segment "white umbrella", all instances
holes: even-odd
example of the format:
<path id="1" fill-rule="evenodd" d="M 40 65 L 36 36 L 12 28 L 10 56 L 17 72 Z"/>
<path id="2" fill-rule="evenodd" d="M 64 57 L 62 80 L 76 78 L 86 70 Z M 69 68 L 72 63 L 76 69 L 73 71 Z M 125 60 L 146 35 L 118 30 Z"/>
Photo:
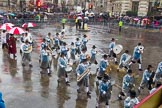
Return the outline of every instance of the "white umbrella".
<path id="1" fill-rule="evenodd" d="M 10 23 L 5 23 L 5 25 L 14 26 L 14 24 Z"/>
<path id="2" fill-rule="evenodd" d="M 9 30 L 13 27 L 12 26 L 5 24 L 3 24 L 0 28 L 0 29 L 5 30 Z"/>

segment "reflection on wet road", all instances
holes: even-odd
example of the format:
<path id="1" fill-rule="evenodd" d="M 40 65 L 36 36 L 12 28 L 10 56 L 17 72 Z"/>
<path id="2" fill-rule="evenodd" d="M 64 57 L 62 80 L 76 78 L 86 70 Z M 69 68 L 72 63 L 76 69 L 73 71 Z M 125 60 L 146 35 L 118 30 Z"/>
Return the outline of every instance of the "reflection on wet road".
<path id="1" fill-rule="evenodd" d="M 0 79 L 1 77 L 0 89 L 3 93 L 7 108 L 94 108 L 96 103 L 96 95 L 95 75 L 91 75 L 90 85 L 90 89 L 92 92 L 91 99 L 87 98 L 85 93 L 77 94 L 76 88 L 77 88 L 75 73 L 75 71 L 69 74 L 71 83 L 68 87 L 63 84 L 60 86 L 57 85 L 57 60 L 53 60 L 52 77 L 50 77 L 46 74 L 40 74 L 41 72 L 38 61 L 39 57 L 39 48 L 41 41 L 42 37 L 46 36 L 48 32 L 55 34 L 55 28 L 45 26 L 45 28 L 31 30 L 34 35 L 34 40 L 35 38 L 36 44 L 32 56 L 33 68 L 31 68 L 27 65 L 24 69 L 21 65 L 21 56 L 18 51 L 17 55 L 18 55 L 17 60 L 12 60 L 8 58 L 7 51 L 0 51 Z M 92 30 L 86 34 L 90 37 L 88 44 L 89 53 L 91 46 L 95 44 L 98 50 L 102 49 L 103 52 L 108 53 L 108 44 L 112 37 L 117 38 L 117 43 L 123 45 L 124 49 L 122 52 L 127 49 L 131 51 L 129 52 L 132 54 L 134 46 L 136 46 L 138 42 L 142 42 L 145 48 L 143 55 L 143 68 L 146 68 L 147 64 L 152 64 L 155 68 L 162 59 L 161 57 L 162 53 L 162 39 L 159 33 L 147 33 L 141 32 L 137 33 L 137 31 L 125 31 L 122 35 L 114 34 L 110 34 L 105 32 L 100 29 L 100 31 L 92 27 Z M 81 38 L 83 33 L 76 32 L 74 27 L 70 33 L 67 28 L 66 32 L 68 37 L 64 40 L 69 44 L 73 41 L 74 42 L 77 37 Z M 117 84 L 121 85 L 122 76 L 125 74 L 116 72 L 116 66 L 113 66 L 111 74 L 112 79 L 116 80 Z M 119 92 L 119 88 L 113 87 L 113 92 L 111 100 L 115 100 Z M 117 101 L 115 102 L 110 102 L 110 108 L 119 108 L 122 102 Z M 92 64 L 91 73 L 95 74 L 97 66 L 93 65 Z M 133 65 L 133 68 L 136 73 L 140 75 L 142 74 L 137 71 L 137 65 Z M 97 56 L 97 60 L 99 61 L 101 57 L 102 53 L 100 52 Z M 72 70 L 75 70 L 76 66 L 74 66 Z M 118 54 L 118 59 L 120 56 Z M 137 86 L 139 83 L 137 81 Z M 41 34 L 41 36 L 38 35 Z M 19 52 L 19 46 L 18 50 Z"/>

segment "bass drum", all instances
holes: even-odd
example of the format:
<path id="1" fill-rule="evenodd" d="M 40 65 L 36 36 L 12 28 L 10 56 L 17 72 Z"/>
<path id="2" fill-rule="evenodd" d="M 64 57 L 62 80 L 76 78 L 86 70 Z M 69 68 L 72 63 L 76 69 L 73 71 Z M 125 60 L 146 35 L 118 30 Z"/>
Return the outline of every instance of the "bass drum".
<path id="1" fill-rule="evenodd" d="M 67 65 L 67 68 L 66 66 L 65 70 L 67 73 L 73 72 L 71 71 L 73 70 L 71 66 Z"/>
<path id="2" fill-rule="evenodd" d="M 119 44 L 117 45 L 115 45 L 113 49 L 113 52 L 116 54 L 122 53 L 120 52 L 123 50 L 123 46 Z"/>

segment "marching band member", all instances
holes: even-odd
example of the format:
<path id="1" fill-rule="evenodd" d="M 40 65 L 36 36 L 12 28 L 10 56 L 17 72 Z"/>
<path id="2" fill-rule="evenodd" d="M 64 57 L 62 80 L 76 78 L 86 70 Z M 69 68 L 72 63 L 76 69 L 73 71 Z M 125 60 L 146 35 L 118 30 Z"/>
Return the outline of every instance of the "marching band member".
<path id="1" fill-rule="evenodd" d="M 44 37 L 40 46 L 40 50 L 41 52 L 44 48 L 45 47 L 47 46 L 46 39 Z"/>
<path id="2" fill-rule="evenodd" d="M 46 44 L 48 45 L 48 49 L 52 47 L 52 44 L 51 33 L 49 32 L 45 39 L 46 39 Z"/>
<path id="3" fill-rule="evenodd" d="M 99 97 L 98 104 L 97 102 L 96 108 L 98 108 L 100 103 L 103 102 L 100 100 L 102 100 L 106 101 L 105 105 L 106 103 L 106 108 L 109 108 L 109 101 L 111 97 L 112 90 L 112 86 L 110 81 L 110 77 L 108 75 L 104 75 L 102 82 L 99 84 Z"/>
<path id="4" fill-rule="evenodd" d="M 51 66 L 49 56 L 50 56 L 49 52 L 50 53 L 47 49 L 47 45 L 46 47 L 45 45 L 41 51 L 41 60 L 40 67 L 43 69 L 47 69 L 48 75 L 51 75 Z"/>
<path id="5" fill-rule="evenodd" d="M 32 67 L 31 57 L 31 53 L 32 49 L 31 50 L 32 47 L 28 40 L 25 40 L 25 42 L 22 46 L 22 66 L 25 66 L 25 62 L 24 64 L 25 60 L 28 60 L 29 62 L 29 66 Z"/>
<path id="6" fill-rule="evenodd" d="M 65 56 L 68 60 L 68 55 L 67 54 L 69 50 L 66 45 L 67 45 L 65 41 L 63 44 L 63 46 L 61 46 L 60 51 L 62 54 L 63 52 Z"/>
<path id="7" fill-rule="evenodd" d="M 27 31 L 25 34 L 24 32 L 22 43 L 24 41 L 25 43 L 25 40 L 28 40 L 29 43 L 32 44 L 32 40 L 30 34 L 29 36 Z"/>
<path id="8" fill-rule="evenodd" d="M 154 80 L 155 83 L 159 81 L 162 83 L 162 63 L 161 61 L 158 65 L 158 66 L 155 73 Z"/>
<path id="9" fill-rule="evenodd" d="M 104 53 L 103 57 L 100 62 L 98 71 L 97 76 L 98 81 L 95 83 L 99 84 L 101 81 L 101 80 L 105 74 L 106 69 L 109 64 L 107 58 L 109 57 L 105 54 Z"/>
<path id="10" fill-rule="evenodd" d="M 86 88 L 87 97 L 88 96 L 90 96 L 91 92 L 90 94 L 89 87 L 89 74 L 85 75 L 79 82 L 77 82 L 78 87 L 77 92 L 80 93 L 80 87 L 83 83 Z M 88 68 L 87 58 L 83 58 L 81 63 L 77 66 L 76 70 L 77 76 L 78 77 L 84 73 Z"/>
<path id="11" fill-rule="evenodd" d="M 162 84 L 161 82 L 157 82 L 155 87 L 150 90 L 150 94 L 156 91 Z"/>
<path id="12" fill-rule="evenodd" d="M 126 60 L 128 60 L 129 52 L 128 50 L 124 50 L 126 51 L 121 55 L 120 60 L 120 62 L 118 68 L 117 67 L 118 70 L 126 66 L 128 64 L 124 64 L 126 63 Z"/>
<path id="13" fill-rule="evenodd" d="M 96 58 L 97 51 L 95 50 L 96 46 L 94 45 L 93 44 L 91 51 L 90 63 L 93 63 L 97 65 L 98 64 Z"/>
<path id="14" fill-rule="evenodd" d="M 81 45 L 82 50 L 84 48 L 87 52 L 87 45 L 86 47 L 88 40 L 87 39 L 87 35 L 84 34 L 83 37 L 82 42 L 82 47 Z"/>
<path id="15" fill-rule="evenodd" d="M 131 62 L 130 61 L 129 66 L 130 68 L 131 64 L 137 62 L 139 65 L 139 71 L 142 71 L 142 55 L 143 51 L 142 51 L 138 48 L 143 45 L 141 43 L 137 43 L 139 44 L 134 48 L 133 54 L 133 58 Z"/>
<path id="16" fill-rule="evenodd" d="M 56 36 L 54 38 L 54 47 L 57 51 L 60 47 L 60 42 L 59 33 L 56 33 Z"/>
<path id="17" fill-rule="evenodd" d="M 111 42 L 108 47 L 109 49 L 109 57 L 113 57 L 115 61 L 115 64 L 119 63 L 117 61 L 117 57 L 113 50 L 114 46 L 115 48 L 116 43 L 114 38 L 112 38 Z"/>
<path id="18" fill-rule="evenodd" d="M 147 69 L 144 71 L 143 75 L 142 80 L 139 87 L 138 88 L 139 94 L 140 92 L 140 90 L 145 88 L 143 87 L 147 87 L 149 90 L 153 89 L 149 87 L 149 81 L 151 80 L 151 76 L 153 71 L 152 68 L 153 68 L 152 65 L 148 65 Z M 152 77 L 152 79 L 153 79 L 153 78 Z"/>
<path id="19" fill-rule="evenodd" d="M 81 63 L 84 58 L 86 58 L 86 49 L 84 48 L 82 48 L 81 53 L 79 59 L 80 59 L 79 62 Z"/>
<path id="20" fill-rule="evenodd" d="M 125 99 L 124 102 L 124 108 L 132 108 L 139 103 L 139 101 L 137 97 L 136 96 L 136 92 L 133 90 L 130 91 L 130 96 Z"/>
<path id="21" fill-rule="evenodd" d="M 71 49 L 70 47 L 71 51 L 70 49 L 71 59 L 74 60 L 75 60 L 75 55 L 76 51 L 74 50 L 76 50 L 74 44 L 74 42 L 71 43 Z"/>
<path id="22" fill-rule="evenodd" d="M 129 96 L 129 91 L 135 86 L 134 82 L 133 73 L 132 75 L 132 70 L 129 69 L 127 72 L 127 74 L 123 77 L 122 88 L 122 92 L 119 93 L 118 98 L 121 100 L 124 98 L 122 97 Z"/>
<path id="23" fill-rule="evenodd" d="M 67 73 L 65 70 L 65 68 L 66 68 L 68 64 L 68 60 L 66 58 L 64 53 L 61 53 L 59 58 L 58 61 L 59 68 L 58 71 L 58 79 L 59 77 L 58 82 L 59 83 L 62 77 L 65 78 L 66 85 L 70 85 L 69 82 L 70 84 L 69 79 Z"/>
<path id="24" fill-rule="evenodd" d="M 65 34 L 62 30 L 60 37 L 60 44 L 61 46 L 64 42 L 63 39 L 65 38 Z"/>
<path id="25" fill-rule="evenodd" d="M 76 45 L 76 54 L 80 55 L 81 53 L 81 43 L 79 39 L 80 38 L 76 38 L 75 47 Z"/>

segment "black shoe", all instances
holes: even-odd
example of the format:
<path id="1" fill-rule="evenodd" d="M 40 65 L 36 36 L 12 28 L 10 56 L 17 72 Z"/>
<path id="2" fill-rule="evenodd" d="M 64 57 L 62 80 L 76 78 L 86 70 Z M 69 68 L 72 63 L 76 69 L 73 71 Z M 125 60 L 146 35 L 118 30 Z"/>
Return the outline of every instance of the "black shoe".
<path id="1" fill-rule="evenodd" d="M 79 89 L 77 89 L 77 93 L 81 93 Z"/>
<path id="2" fill-rule="evenodd" d="M 29 64 L 29 67 L 33 67 L 33 65 L 31 64 Z"/>
<path id="3" fill-rule="evenodd" d="M 89 91 L 88 90 L 87 95 L 90 95 L 92 93 Z"/>
<path id="4" fill-rule="evenodd" d="M 118 62 L 116 60 L 115 64 L 118 65 Z"/>
<path id="5" fill-rule="evenodd" d="M 51 73 L 48 73 L 48 76 L 51 77 L 52 76 Z"/>
<path id="6" fill-rule="evenodd" d="M 22 62 L 22 66 L 25 66 L 24 62 L 23 64 Z"/>
<path id="7" fill-rule="evenodd" d="M 67 86 L 70 86 L 70 82 L 68 80 L 66 83 Z"/>
<path id="8" fill-rule="evenodd" d="M 118 95 L 118 99 L 121 100 L 122 100 L 122 96 L 120 95 Z"/>
<path id="9" fill-rule="evenodd" d="M 139 71 L 144 71 L 141 69 L 139 69 Z"/>

